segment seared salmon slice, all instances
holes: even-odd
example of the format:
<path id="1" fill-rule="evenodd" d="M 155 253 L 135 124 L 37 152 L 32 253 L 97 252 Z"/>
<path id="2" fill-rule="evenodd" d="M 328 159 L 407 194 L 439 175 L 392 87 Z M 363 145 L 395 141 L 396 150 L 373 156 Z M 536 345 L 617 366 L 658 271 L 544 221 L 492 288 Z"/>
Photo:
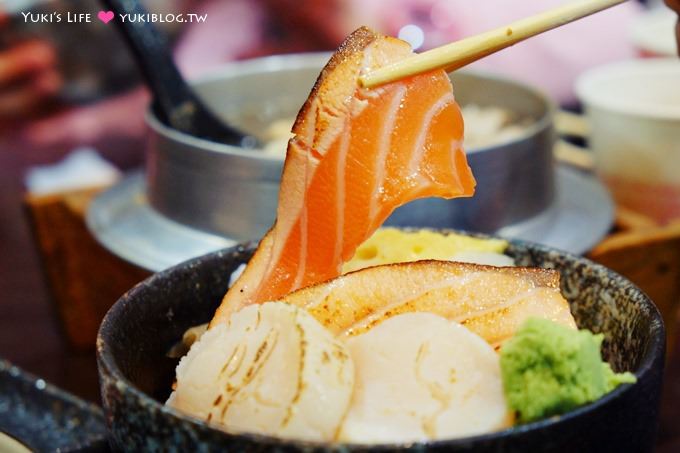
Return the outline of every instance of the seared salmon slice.
<path id="1" fill-rule="evenodd" d="M 276 223 L 260 242 L 258 249 L 240 278 L 226 295 L 211 324 L 224 321 L 234 312 L 249 304 L 276 300 L 293 291 L 340 275 L 343 263 L 351 258 L 358 246 L 372 234 L 397 207 L 417 198 L 432 197 L 454 198 L 473 195 L 475 183 L 462 148 L 463 122 L 460 110 L 454 99 L 451 83 L 445 72 L 440 70 L 413 77 L 371 90 L 359 87 L 358 78 L 362 72 L 400 60 L 413 53 L 405 41 L 376 34 L 362 27 L 348 37 L 323 70 L 295 122 L 282 175 Z"/>
<path id="2" fill-rule="evenodd" d="M 460 323 L 495 347 L 511 337 L 522 322 L 529 317 L 545 318 L 575 328 L 575 322 L 570 312 L 568 303 L 560 293 L 559 274 L 556 270 L 515 267 L 496 267 L 465 263 L 440 261 L 421 261 L 372 267 L 344 275 L 333 280 L 296 291 L 284 297 L 281 301 L 304 308 L 334 334 L 351 336 L 362 333 L 398 314 L 414 312 L 429 312 Z"/>

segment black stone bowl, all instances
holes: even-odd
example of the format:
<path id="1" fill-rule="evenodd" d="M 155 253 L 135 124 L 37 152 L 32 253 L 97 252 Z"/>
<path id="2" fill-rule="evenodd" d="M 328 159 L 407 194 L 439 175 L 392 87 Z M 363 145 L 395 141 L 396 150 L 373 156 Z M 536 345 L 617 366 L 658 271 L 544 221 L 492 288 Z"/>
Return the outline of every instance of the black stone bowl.
<path id="1" fill-rule="evenodd" d="M 324 451 L 387 451 L 393 450 L 477 452 L 598 451 L 651 451 L 655 440 L 664 356 L 665 334 L 661 316 L 651 301 L 633 284 L 617 274 L 585 259 L 535 245 L 514 241 L 507 252 L 521 265 L 559 269 L 562 277 L 562 290 L 580 327 L 604 334 L 603 354 L 616 371 L 630 370 L 637 376 L 637 383 L 621 386 L 599 400 L 564 415 L 490 434 L 462 439 L 424 443 L 375 446 L 323 444 L 282 440 L 265 436 L 229 433 L 213 428 L 205 422 L 182 414 L 163 405 L 170 392 L 177 361 L 165 355 L 189 327 L 209 321 L 227 289 L 230 274 L 252 255 L 252 246 L 239 246 L 188 261 L 151 277 L 128 292 L 109 311 L 101 326 L 97 342 L 97 352 L 102 396 L 112 447 L 127 451 L 210 451 L 214 450 L 299 452 Z"/>
<path id="2" fill-rule="evenodd" d="M 84 401 L 44 380 L 24 371 L 7 361 L 0 358 L 0 432 L 10 436 L 32 451 L 39 452 L 108 452 L 107 433 L 103 413 L 98 406 Z M 0 442 L 0 451 L 3 451 L 3 442 Z"/>

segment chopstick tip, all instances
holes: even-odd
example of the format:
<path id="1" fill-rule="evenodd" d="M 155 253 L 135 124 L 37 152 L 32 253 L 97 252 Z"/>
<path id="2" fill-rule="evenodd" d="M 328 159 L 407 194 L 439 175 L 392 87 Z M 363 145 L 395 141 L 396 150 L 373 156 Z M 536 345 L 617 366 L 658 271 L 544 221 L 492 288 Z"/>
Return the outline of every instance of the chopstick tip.
<path id="1" fill-rule="evenodd" d="M 358 78 L 359 87 L 364 88 L 372 88 L 371 82 L 370 84 L 371 79 L 369 75 L 365 73 L 365 74 L 360 75 L 359 80 Z"/>

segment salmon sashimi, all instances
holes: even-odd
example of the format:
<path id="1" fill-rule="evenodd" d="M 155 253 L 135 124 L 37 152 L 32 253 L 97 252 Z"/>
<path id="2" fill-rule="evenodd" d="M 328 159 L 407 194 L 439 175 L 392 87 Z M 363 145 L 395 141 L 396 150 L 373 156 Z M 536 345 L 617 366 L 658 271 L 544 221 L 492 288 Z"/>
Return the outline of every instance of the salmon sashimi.
<path id="1" fill-rule="evenodd" d="M 330 281 L 302 289 L 285 296 L 281 301 L 304 308 L 323 325 L 337 335 L 351 336 L 364 333 L 391 317 L 404 313 L 417 312 L 429 312 L 460 323 L 496 347 L 511 337 L 522 322 L 530 317 L 538 317 L 552 320 L 571 327 L 576 327 L 567 302 L 561 294 L 559 273 L 554 270 L 535 268 L 487 266 L 467 263 L 440 261 L 421 261 L 372 267 L 347 274 Z"/>
<path id="2" fill-rule="evenodd" d="M 347 38 L 322 71 L 294 124 L 282 176 L 276 222 L 262 240 L 244 272 L 226 295 L 211 324 L 225 321 L 232 313 L 249 304 L 276 300 L 293 291 L 340 275 L 343 263 L 351 258 L 358 246 L 374 232 L 397 207 L 417 198 L 432 197 L 452 198 L 473 195 L 475 182 L 462 148 L 463 120 L 446 73 L 441 69 L 369 90 L 359 86 L 358 79 L 361 73 L 402 59 L 412 54 L 410 46 L 401 40 L 376 34 L 366 28 L 360 28 Z"/>

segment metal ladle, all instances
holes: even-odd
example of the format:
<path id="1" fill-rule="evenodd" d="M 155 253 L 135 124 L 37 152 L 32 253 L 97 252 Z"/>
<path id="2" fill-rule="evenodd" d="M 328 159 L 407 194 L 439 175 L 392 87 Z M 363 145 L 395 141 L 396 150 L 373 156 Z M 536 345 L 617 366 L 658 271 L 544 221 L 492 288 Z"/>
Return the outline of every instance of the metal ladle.
<path id="1" fill-rule="evenodd" d="M 147 12 L 138 0 L 102 0 L 102 3 L 114 13 L 114 21 L 132 51 L 137 64 L 154 96 L 153 108 L 160 120 L 181 132 L 212 141 L 247 148 L 255 148 L 259 144 L 256 138 L 229 125 L 215 115 L 194 92 L 181 75 L 170 53 L 166 36 L 149 21 L 121 21 L 121 14 L 135 15 L 140 14 L 146 16 Z"/>

